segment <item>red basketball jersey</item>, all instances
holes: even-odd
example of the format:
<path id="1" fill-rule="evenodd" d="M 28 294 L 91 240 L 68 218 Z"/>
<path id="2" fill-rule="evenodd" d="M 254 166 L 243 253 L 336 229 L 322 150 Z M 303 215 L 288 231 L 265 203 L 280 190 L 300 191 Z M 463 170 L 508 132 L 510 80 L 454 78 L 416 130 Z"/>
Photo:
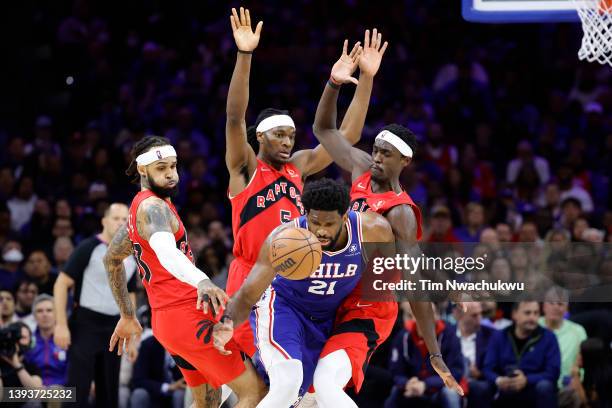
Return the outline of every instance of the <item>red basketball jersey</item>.
<path id="1" fill-rule="evenodd" d="M 274 228 L 304 214 L 303 206 L 301 202 L 301 195 L 303 187 L 302 176 L 298 169 L 291 163 L 287 163 L 278 170 L 258 159 L 256 170 L 246 188 L 234 197 L 230 197 L 232 208 L 232 225 L 234 240 L 233 256 L 252 265 L 257 259 L 262 244 Z"/>
<path id="2" fill-rule="evenodd" d="M 130 206 L 127 230 L 134 249 L 134 253 L 143 284 L 146 290 L 150 305 L 153 310 L 190 302 L 195 306 L 197 295 L 196 289 L 192 286 L 179 280 L 163 267 L 148 242 L 140 236 L 136 227 L 136 219 L 138 208 L 142 201 L 156 195 L 150 190 L 145 190 L 138 193 L 134 198 Z M 193 264 L 194 258 L 188 242 L 185 228 L 173 204 L 164 200 L 179 222 L 179 230 L 174 234 L 177 248 L 181 250 Z"/>
<path id="3" fill-rule="evenodd" d="M 417 240 L 421 239 L 422 233 L 422 217 L 419 207 L 413 201 L 409 195 L 404 191 L 397 193 L 393 191 L 388 191 L 384 193 L 374 193 L 371 189 L 371 172 L 369 170 L 353 181 L 350 194 L 351 204 L 351 210 L 364 212 L 362 211 L 370 210 L 378 213 L 384 216 L 390 209 L 398 205 L 407 204 L 413 209 L 417 223 Z"/>

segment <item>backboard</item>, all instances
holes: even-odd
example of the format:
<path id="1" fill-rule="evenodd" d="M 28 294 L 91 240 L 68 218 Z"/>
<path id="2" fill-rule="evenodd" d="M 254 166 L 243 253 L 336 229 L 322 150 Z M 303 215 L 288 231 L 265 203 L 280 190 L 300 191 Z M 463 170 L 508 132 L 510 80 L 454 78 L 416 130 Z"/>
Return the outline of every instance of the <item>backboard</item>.
<path id="1" fill-rule="evenodd" d="M 462 14 L 465 19 L 472 22 L 493 23 L 550 22 L 579 22 L 579 20 L 573 0 L 462 0 Z"/>

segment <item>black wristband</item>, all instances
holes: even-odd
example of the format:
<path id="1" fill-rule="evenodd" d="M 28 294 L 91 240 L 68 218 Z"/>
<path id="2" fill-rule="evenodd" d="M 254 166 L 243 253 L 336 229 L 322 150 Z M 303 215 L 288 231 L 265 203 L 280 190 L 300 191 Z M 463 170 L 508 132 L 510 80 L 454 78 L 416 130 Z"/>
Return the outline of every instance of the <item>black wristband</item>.
<path id="1" fill-rule="evenodd" d="M 253 54 L 253 51 L 245 51 L 238 49 L 238 51 L 237 49 L 238 53 L 245 54 Z"/>
<path id="2" fill-rule="evenodd" d="M 442 359 L 443 357 L 441 353 L 430 353 L 429 358 L 431 359 L 435 357 L 438 357 Z"/>
<path id="3" fill-rule="evenodd" d="M 22 365 L 19 366 L 14 368 L 14 370 L 16 373 L 22 370 L 23 369 L 24 369 L 26 368 Z"/>
<path id="4" fill-rule="evenodd" d="M 330 78 L 327 83 L 331 88 L 336 89 L 336 90 L 340 88 L 340 85 L 334 83 L 331 79 L 332 78 Z"/>
<path id="5" fill-rule="evenodd" d="M 222 316 L 219 321 L 220 323 L 224 323 L 226 319 L 227 320 L 231 320 L 231 317 L 229 315 L 226 314 L 222 315 Z"/>

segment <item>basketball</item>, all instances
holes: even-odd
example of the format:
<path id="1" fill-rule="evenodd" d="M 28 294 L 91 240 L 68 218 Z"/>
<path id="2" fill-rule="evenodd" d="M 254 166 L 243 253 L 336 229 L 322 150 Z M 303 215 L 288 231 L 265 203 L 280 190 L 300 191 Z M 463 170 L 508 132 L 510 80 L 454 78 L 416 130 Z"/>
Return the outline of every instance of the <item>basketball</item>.
<path id="1" fill-rule="evenodd" d="M 299 280 L 307 278 L 318 268 L 322 257 L 322 251 L 320 243 L 316 237 L 308 229 L 298 228 L 287 228 L 278 233 L 270 245 L 270 259 L 275 272 L 286 278 L 293 280 Z"/>

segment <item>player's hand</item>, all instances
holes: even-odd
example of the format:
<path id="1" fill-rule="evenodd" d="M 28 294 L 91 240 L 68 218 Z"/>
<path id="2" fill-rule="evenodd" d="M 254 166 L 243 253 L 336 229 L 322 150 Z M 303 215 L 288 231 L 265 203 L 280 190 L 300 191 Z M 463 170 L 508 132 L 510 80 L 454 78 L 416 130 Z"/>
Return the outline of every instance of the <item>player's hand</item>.
<path id="1" fill-rule="evenodd" d="M 220 353 L 224 355 L 228 355 L 232 354 L 231 351 L 225 349 L 225 345 L 229 342 L 233 335 L 233 323 L 231 319 L 225 319 L 224 322 L 217 323 L 213 327 L 213 345 Z"/>
<path id="2" fill-rule="evenodd" d="M 378 32 L 374 27 L 371 38 L 370 37 L 370 31 L 366 29 L 364 38 L 363 51 L 359 59 L 358 63 L 361 73 L 372 76 L 376 75 L 381 63 L 382 58 L 388 46 L 388 42 L 386 41 L 382 44 L 382 34 Z"/>
<path id="3" fill-rule="evenodd" d="M 137 336 L 140 336 L 143 330 L 138 320 L 134 317 L 121 317 L 114 330 L 109 343 L 109 351 L 113 351 L 118 342 L 118 348 L 117 353 L 120 357 L 124 350 L 129 350 L 130 344 L 136 341 Z"/>
<path id="4" fill-rule="evenodd" d="M 170 384 L 168 388 L 170 391 L 183 390 L 186 388 L 186 383 L 183 377 L 180 379 Z"/>
<path id="5" fill-rule="evenodd" d="M 198 283 L 197 290 L 197 300 L 196 309 L 202 309 L 204 313 L 208 313 L 208 307 L 209 301 L 213 309 L 213 315 L 216 316 L 229 300 L 229 296 L 220 288 L 215 285 L 210 279 L 203 279 Z"/>
<path id="6" fill-rule="evenodd" d="M 232 8 L 232 15 L 230 16 L 230 20 L 234 38 L 238 49 L 242 51 L 253 51 L 258 45 L 263 22 L 259 20 L 254 33 L 251 27 L 251 19 L 249 10 L 242 7 L 240 7 L 240 13 L 239 15 L 235 8 Z"/>
<path id="7" fill-rule="evenodd" d="M 347 52 L 348 50 L 348 40 L 345 40 L 343 46 L 342 54 L 337 62 L 333 65 L 330 76 L 335 83 L 347 83 L 351 82 L 358 85 L 358 80 L 352 76 L 356 69 L 357 68 L 362 49 L 359 42 L 355 43 L 355 44 L 349 55 Z"/>
<path id="8" fill-rule="evenodd" d="M 61 325 L 57 324 L 54 329 L 53 339 L 55 344 L 63 350 L 67 350 L 71 343 L 71 334 L 68 327 L 63 324 Z"/>
<path id="9" fill-rule="evenodd" d="M 128 359 L 130 363 L 135 363 L 138 357 L 139 351 L 138 345 L 139 341 L 139 336 L 136 336 L 135 340 L 131 342 L 129 347 L 127 351 L 128 351 Z"/>
<path id="10" fill-rule="evenodd" d="M 446 386 L 446 387 L 451 389 L 458 393 L 462 397 L 464 394 L 463 390 L 459 385 L 453 376 L 442 358 L 438 356 L 431 358 L 430 359 L 431 364 L 434 369 L 441 378 Z"/>

